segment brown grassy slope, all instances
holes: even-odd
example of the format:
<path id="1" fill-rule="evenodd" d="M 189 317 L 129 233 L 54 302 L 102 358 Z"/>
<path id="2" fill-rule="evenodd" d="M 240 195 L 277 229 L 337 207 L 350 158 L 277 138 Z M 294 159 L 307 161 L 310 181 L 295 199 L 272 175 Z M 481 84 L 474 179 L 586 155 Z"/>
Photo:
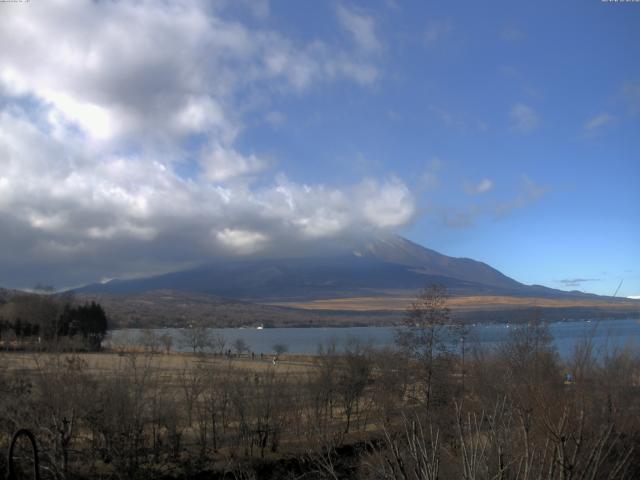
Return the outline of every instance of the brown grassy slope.
<path id="1" fill-rule="evenodd" d="M 554 299 L 533 297 L 489 296 L 453 296 L 448 301 L 453 318 L 470 323 L 499 322 L 517 322 L 526 321 L 533 316 L 538 316 L 548 321 L 561 321 L 569 319 L 587 319 L 640 318 L 640 302 L 626 299 L 598 298 L 584 298 Z M 339 311 L 345 313 L 351 312 L 358 315 L 379 314 L 383 311 L 401 316 L 410 305 L 414 297 L 406 296 L 390 296 L 388 297 L 358 297 L 307 302 L 295 302 L 280 304 L 310 312 L 332 312 Z"/>
<path id="2" fill-rule="evenodd" d="M 472 310 L 495 309 L 521 307 L 558 308 L 581 307 L 618 309 L 633 312 L 640 312 L 640 302 L 626 299 L 580 299 L 556 299 L 529 297 L 491 296 L 462 296 L 449 298 L 448 303 L 452 310 Z M 409 307 L 414 297 L 399 296 L 401 297 L 359 297 L 319 300 L 304 302 L 285 302 L 275 303 L 270 305 L 309 310 L 372 311 L 386 310 L 391 311 L 404 311 Z"/>
<path id="3" fill-rule="evenodd" d="M 98 353 L 74 353 L 20 352 L 0 351 L 0 358 L 3 364 L 4 371 L 25 372 L 33 371 L 58 360 L 63 364 L 66 358 L 77 357 L 85 363 L 88 372 L 97 375 L 107 375 L 119 370 L 128 371 L 131 367 L 132 361 L 137 362 L 138 367 L 143 367 L 162 372 L 166 379 L 199 368 L 214 368 L 233 369 L 238 371 L 261 372 L 268 371 L 283 375 L 304 374 L 315 368 L 312 357 L 296 355 L 284 355 L 280 357 L 277 366 L 273 366 L 272 357 L 267 354 L 262 361 L 258 358 L 252 359 L 248 356 L 228 358 L 220 356 L 193 354 L 186 353 L 156 354 L 137 352 L 131 349 L 126 353 L 116 353 L 108 350 Z"/>

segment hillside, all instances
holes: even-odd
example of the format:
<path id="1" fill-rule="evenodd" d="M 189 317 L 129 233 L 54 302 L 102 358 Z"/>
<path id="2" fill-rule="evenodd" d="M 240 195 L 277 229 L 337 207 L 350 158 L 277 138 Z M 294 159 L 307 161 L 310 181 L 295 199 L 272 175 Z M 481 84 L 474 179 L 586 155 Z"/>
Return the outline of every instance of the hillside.
<path id="1" fill-rule="evenodd" d="M 208 294 L 163 290 L 134 294 L 76 294 L 80 301 L 97 301 L 105 307 L 113 327 L 179 327 L 191 324 L 200 324 L 212 327 L 252 327 L 260 324 L 266 327 L 374 326 L 399 324 L 412 300 L 410 296 L 358 297 L 302 302 L 285 302 L 273 304 L 258 304 L 227 299 Z M 616 301 L 591 299 L 547 299 L 531 297 L 458 296 L 448 300 L 452 317 L 467 322 L 517 322 L 540 316 L 549 321 L 559 321 L 570 319 L 640 318 L 640 301 L 620 299 Z"/>
<path id="2" fill-rule="evenodd" d="M 75 291 L 79 298 L 99 300 L 110 312 L 115 324 L 122 326 L 179 326 L 191 321 L 215 326 L 248 326 L 260 323 L 273 326 L 364 325 L 397 323 L 419 289 L 434 283 L 443 285 L 451 296 L 450 304 L 453 316 L 471 321 L 516 321 L 527 318 L 535 310 L 549 319 L 631 317 L 640 316 L 640 301 L 599 296 L 576 291 L 568 292 L 537 285 L 524 285 L 485 263 L 467 258 L 454 258 L 423 247 L 401 237 L 370 238 L 353 248 L 329 255 L 291 258 L 253 258 L 215 261 L 192 269 L 143 278 L 119 280 L 85 286 Z"/>
<path id="3" fill-rule="evenodd" d="M 0 288 L 0 305 L 6 303 L 13 294 L 15 294 L 15 290 L 11 290 L 3 288 Z"/>
<path id="4" fill-rule="evenodd" d="M 425 248 L 400 237 L 374 238 L 353 249 L 329 256 L 265 259 L 220 260 L 191 269 L 138 279 L 118 280 L 86 286 L 75 291 L 80 293 L 123 294 L 136 294 L 159 290 L 202 293 L 255 302 L 294 301 L 371 296 L 392 296 L 412 294 L 427 284 L 440 284 L 447 288 L 450 294 L 458 296 L 499 295 L 534 297 L 586 297 L 582 292 L 565 292 L 544 287 L 523 285 L 488 265 L 471 259 L 450 257 Z"/>
<path id="5" fill-rule="evenodd" d="M 178 327 L 194 324 L 206 325 L 212 327 L 253 327 L 260 325 L 267 327 L 300 327 L 386 325 L 396 323 L 402 318 L 402 312 L 386 311 L 332 311 L 294 308 L 283 306 L 257 304 L 219 297 L 209 294 L 162 290 L 133 294 L 76 294 L 79 301 L 98 301 L 108 312 L 112 327 Z"/>

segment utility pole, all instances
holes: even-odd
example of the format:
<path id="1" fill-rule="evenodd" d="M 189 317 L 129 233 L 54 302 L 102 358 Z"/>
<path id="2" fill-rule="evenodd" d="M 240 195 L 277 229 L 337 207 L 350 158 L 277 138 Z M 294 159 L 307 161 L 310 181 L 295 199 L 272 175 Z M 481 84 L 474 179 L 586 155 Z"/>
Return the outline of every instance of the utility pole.
<path id="1" fill-rule="evenodd" d="M 617 295 L 619 290 L 623 283 L 624 279 L 622 279 L 619 284 L 613 295 L 613 297 L 617 297 L 615 296 Z"/>
<path id="2" fill-rule="evenodd" d="M 461 336 L 462 348 L 462 395 L 464 401 L 465 387 L 465 336 Z"/>

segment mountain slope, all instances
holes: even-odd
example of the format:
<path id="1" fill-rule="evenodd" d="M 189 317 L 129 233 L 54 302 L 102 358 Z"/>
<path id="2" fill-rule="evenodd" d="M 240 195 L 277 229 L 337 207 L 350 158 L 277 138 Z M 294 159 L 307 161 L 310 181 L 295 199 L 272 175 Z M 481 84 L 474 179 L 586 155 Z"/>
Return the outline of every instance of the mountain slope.
<path id="1" fill-rule="evenodd" d="M 456 258 L 447 256 L 430 249 L 421 246 L 399 236 L 384 238 L 379 238 L 365 243 L 361 249 L 357 249 L 353 254 L 366 258 L 372 258 L 380 261 L 408 266 L 413 268 L 417 271 L 426 274 L 453 278 L 493 286 L 511 289 L 524 286 L 484 263 L 467 258 Z"/>
<path id="2" fill-rule="evenodd" d="M 351 251 L 331 256 L 276 259 L 252 259 L 220 261 L 192 269 L 139 279 L 115 280 L 102 284 L 94 284 L 75 290 L 81 293 L 133 294 L 165 289 L 186 292 L 196 292 L 261 302 L 272 301 L 305 300 L 398 294 L 412 292 L 428 284 L 437 283 L 443 285 L 454 295 L 572 296 L 585 294 L 563 292 L 543 287 L 525 286 L 486 264 L 466 258 L 453 258 L 423 247 L 400 237 L 373 238 Z"/>
<path id="3" fill-rule="evenodd" d="M 12 296 L 13 292 L 13 291 L 6 289 L 0 287 L 0 305 L 4 303 Z"/>

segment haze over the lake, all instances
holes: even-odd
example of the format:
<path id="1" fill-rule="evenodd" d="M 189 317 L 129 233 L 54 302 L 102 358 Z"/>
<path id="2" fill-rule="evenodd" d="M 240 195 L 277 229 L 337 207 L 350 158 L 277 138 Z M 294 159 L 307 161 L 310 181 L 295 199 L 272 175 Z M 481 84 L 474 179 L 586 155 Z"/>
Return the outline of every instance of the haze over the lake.
<path id="1" fill-rule="evenodd" d="M 396 233 L 444 254 L 481 260 L 523 283 L 612 295 L 622 280 L 618 296 L 640 296 L 640 3 L 585 1 L 498 2 L 348 1 L 319 2 L 215 1 L 121 1 L 59 0 L 44 2 L 0 2 L 0 287 L 30 288 L 38 283 L 63 288 L 115 277 L 132 277 L 176 270 L 219 257 L 297 255 L 356 240 L 361 236 Z"/>

